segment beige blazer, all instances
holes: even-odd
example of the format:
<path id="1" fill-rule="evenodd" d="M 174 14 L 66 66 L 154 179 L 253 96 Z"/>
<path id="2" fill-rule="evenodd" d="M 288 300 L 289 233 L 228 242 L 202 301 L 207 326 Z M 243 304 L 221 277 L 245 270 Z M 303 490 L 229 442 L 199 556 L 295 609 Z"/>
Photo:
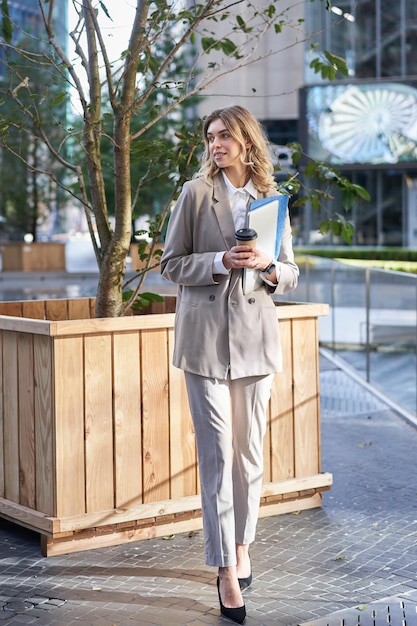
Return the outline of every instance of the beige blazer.
<path id="1" fill-rule="evenodd" d="M 226 187 L 222 175 L 218 174 L 213 180 L 208 182 L 201 178 L 191 180 L 185 184 L 169 221 L 161 267 L 162 276 L 178 285 L 173 364 L 179 368 L 192 373 L 213 378 L 225 379 L 229 374 L 232 379 L 273 373 L 282 370 L 282 360 L 276 311 L 270 293 L 273 289 L 262 285 L 250 294 L 243 295 L 242 284 L 242 270 L 233 270 L 227 275 L 213 274 L 213 262 L 217 251 L 227 250 L 235 245 L 235 229 Z M 274 293 L 283 293 L 294 289 L 298 283 L 298 268 L 294 260 L 290 222 L 287 214 L 279 259 L 280 279 Z"/>

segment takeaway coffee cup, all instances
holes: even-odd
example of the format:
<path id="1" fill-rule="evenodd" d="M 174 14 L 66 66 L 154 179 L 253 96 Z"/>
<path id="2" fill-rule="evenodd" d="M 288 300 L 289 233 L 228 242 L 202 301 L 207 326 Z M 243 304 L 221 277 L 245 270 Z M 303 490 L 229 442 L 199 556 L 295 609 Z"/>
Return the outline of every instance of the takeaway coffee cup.
<path id="1" fill-rule="evenodd" d="M 258 236 L 257 232 L 251 228 L 243 228 L 236 231 L 235 236 L 236 241 L 236 245 L 247 245 L 252 248 L 256 248 L 256 240 Z"/>

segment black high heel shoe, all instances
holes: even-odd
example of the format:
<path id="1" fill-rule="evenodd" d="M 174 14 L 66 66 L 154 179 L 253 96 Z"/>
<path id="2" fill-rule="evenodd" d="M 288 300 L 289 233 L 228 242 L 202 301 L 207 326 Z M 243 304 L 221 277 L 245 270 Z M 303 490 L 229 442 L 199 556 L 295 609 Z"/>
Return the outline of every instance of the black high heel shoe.
<path id="1" fill-rule="evenodd" d="M 239 585 L 241 590 L 242 591 L 248 588 L 252 583 L 252 565 L 251 568 L 251 572 L 249 576 L 245 578 L 238 578 Z"/>
<path id="2" fill-rule="evenodd" d="M 248 588 L 252 583 L 252 572 L 248 577 L 244 578 L 238 578 L 239 585 L 241 590 L 242 591 Z"/>
<path id="3" fill-rule="evenodd" d="M 218 576 L 217 578 L 217 587 L 220 606 L 221 614 L 225 617 L 239 624 L 243 624 L 245 620 L 246 616 L 246 610 L 245 605 L 238 607 L 234 608 L 226 607 L 223 605 L 220 593 L 220 581 Z"/>

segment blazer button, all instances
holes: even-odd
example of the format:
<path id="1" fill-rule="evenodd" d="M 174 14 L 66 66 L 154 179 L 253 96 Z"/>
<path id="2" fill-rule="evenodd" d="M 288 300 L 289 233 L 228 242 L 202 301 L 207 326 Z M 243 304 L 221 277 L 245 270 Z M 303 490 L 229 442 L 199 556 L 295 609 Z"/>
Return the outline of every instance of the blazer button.
<path id="1" fill-rule="evenodd" d="M 215 300 L 215 295 L 211 294 L 209 297 L 209 301 L 211 301 L 211 302 Z"/>
<path id="2" fill-rule="evenodd" d="M 248 299 L 249 304 L 254 304 L 255 302 L 255 298 L 249 298 L 249 301 Z"/>

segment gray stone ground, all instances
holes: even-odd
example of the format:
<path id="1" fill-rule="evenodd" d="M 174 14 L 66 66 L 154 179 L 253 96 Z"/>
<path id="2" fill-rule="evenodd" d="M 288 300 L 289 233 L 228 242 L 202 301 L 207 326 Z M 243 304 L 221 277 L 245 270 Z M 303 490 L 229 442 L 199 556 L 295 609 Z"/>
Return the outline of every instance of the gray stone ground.
<path id="1" fill-rule="evenodd" d="M 334 473 L 334 486 L 323 496 L 323 508 L 259 520 L 257 540 L 251 550 L 254 578 L 253 587 L 245 592 L 248 626 L 327 626 L 382 625 L 387 623 L 387 611 L 392 626 L 414 626 L 417 622 L 417 430 L 334 363 L 321 358 L 322 450 L 323 470 Z M 75 626 L 126 626 L 135 625 L 202 626 L 231 623 L 220 616 L 215 585 L 216 571 L 204 565 L 202 532 L 45 559 L 40 555 L 39 536 L 0 519 L 0 622 L 12 626 L 24 624 Z M 407 610 L 407 622 L 402 617 L 400 601 Z"/>

